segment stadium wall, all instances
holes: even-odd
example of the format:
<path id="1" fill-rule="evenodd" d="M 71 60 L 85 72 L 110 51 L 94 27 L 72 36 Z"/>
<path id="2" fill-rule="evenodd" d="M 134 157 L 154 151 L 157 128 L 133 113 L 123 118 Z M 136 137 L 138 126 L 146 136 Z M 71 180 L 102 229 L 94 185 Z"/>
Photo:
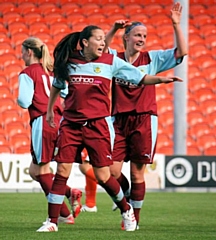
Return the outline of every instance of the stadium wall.
<path id="1" fill-rule="evenodd" d="M 216 191 L 216 156 L 180 156 L 175 155 L 171 156 L 166 156 L 162 154 L 156 154 L 152 165 L 147 165 L 145 172 L 145 176 L 147 191 L 205 191 Z M 40 185 L 36 182 L 32 180 L 29 174 L 29 165 L 31 161 L 31 154 L 0 154 L 0 192 L 26 192 L 24 191 L 36 192 L 41 191 Z M 68 180 L 68 185 L 75 188 L 85 189 L 85 176 L 80 172 L 78 164 L 74 164 L 71 174 Z M 124 173 L 129 179 L 130 175 L 130 163 L 124 163 L 123 168 Z M 56 163 L 52 161 L 51 166 L 52 173 L 55 173 L 56 169 Z M 103 191 L 103 189 L 98 185 L 98 191 Z"/>

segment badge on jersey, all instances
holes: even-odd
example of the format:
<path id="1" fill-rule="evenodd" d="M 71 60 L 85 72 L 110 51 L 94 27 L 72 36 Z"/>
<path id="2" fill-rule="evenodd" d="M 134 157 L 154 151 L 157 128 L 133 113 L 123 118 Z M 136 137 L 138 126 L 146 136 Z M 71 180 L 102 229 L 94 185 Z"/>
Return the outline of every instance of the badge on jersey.
<path id="1" fill-rule="evenodd" d="M 95 66 L 94 69 L 95 74 L 96 73 L 100 73 L 101 71 L 100 67 Z"/>

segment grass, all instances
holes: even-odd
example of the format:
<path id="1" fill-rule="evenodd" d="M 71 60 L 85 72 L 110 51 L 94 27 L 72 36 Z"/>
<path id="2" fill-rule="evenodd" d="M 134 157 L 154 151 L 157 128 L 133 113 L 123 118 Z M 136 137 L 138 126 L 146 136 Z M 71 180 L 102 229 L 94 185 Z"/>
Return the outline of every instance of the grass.
<path id="1" fill-rule="evenodd" d="M 125 239 L 130 240 L 184 240 L 211 240 L 216 239 L 216 223 L 215 219 L 216 199 L 215 193 L 195 193 L 147 192 L 140 219 L 140 230 L 133 232 L 127 232 L 120 230 L 121 217 L 119 211 L 111 212 L 112 203 L 109 197 L 106 193 L 98 192 L 97 199 L 98 213 L 81 213 L 77 219 L 75 225 L 69 225 L 63 224 L 59 225 L 59 231 L 51 233 L 36 233 L 36 230 L 41 226 L 47 215 L 47 203 L 43 193 L 0 193 L 0 239 L 5 240 L 58 240 L 70 239 L 79 240 L 121 240 Z"/>

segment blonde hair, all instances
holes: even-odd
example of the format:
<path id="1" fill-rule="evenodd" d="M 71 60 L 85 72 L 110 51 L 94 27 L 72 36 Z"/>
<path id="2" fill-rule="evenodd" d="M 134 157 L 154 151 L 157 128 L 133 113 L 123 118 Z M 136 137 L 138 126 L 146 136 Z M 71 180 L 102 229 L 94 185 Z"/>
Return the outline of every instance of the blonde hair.
<path id="1" fill-rule="evenodd" d="M 43 68 L 47 74 L 49 71 L 53 71 L 53 62 L 49 52 L 49 50 L 46 44 L 42 43 L 44 42 L 38 38 L 34 37 L 29 37 L 29 38 L 25 40 L 21 45 L 27 49 L 31 49 L 33 52 L 35 57 L 39 59 L 41 59 Z"/>

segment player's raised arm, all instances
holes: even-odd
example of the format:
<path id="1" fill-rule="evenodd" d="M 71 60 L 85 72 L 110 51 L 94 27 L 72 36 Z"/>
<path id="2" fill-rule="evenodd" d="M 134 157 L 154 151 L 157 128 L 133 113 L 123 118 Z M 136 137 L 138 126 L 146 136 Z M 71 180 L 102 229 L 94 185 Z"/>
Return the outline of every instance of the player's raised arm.
<path id="1" fill-rule="evenodd" d="M 108 33 L 106 34 L 105 39 L 105 45 L 106 43 L 104 50 L 104 52 L 108 52 L 108 47 L 109 47 L 116 32 L 120 29 L 122 29 L 129 25 L 131 25 L 131 23 L 127 20 L 117 20 L 112 27 Z"/>
<path id="2" fill-rule="evenodd" d="M 174 30 L 176 38 L 177 49 L 176 54 L 176 58 L 179 58 L 184 56 L 187 55 L 187 46 L 180 24 L 182 13 L 182 7 L 180 3 L 178 2 L 176 3 L 175 3 L 170 12 L 171 12 L 171 17 Z"/>

